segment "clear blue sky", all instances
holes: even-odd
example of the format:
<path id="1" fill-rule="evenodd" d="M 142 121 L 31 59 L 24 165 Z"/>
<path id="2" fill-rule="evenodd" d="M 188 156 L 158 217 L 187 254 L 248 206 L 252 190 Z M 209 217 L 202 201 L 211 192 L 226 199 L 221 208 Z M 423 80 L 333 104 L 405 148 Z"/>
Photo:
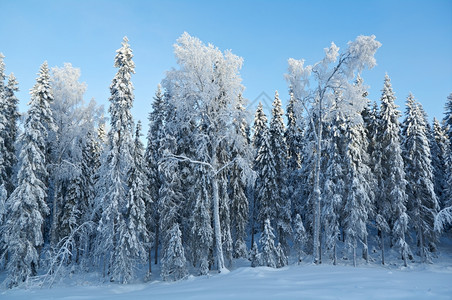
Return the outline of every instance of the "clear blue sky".
<path id="1" fill-rule="evenodd" d="M 291 57 L 298 59 L 304 58 L 309 65 L 322 58 L 324 49 L 333 41 L 340 47 L 345 48 L 347 42 L 362 34 L 367 35 L 374 34 L 383 45 L 376 54 L 378 66 L 363 74 L 364 82 L 371 86 L 369 99 L 379 100 L 385 72 L 390 75 L 400 108 L 403 112 L 405 99 L 410 90 L 424 106 L 430 117 L 442 118 L 446 98 L 452 91 L 452 0 L 409 1 L 244 1 L 111 1 L 82 0 L 36 1 L 0 0 L 0 50 L 5 56 L 7 73 L 14 72 L 19 82 L 20 111 L 25 111 L 29 96 L 28 91 L 33 85 L 40 65 L 46 59 L 50 66 L 61 66 L 67 61 L 82 70 L 82 81 L 87 82 L 88 88 L 85 99 L 95 98 L 97 102 L 108 107 L 109 85 L 116 71 L 113 65 L 115 50 L 119 48 L 123 36 L 127 35 L 135 55 L 136 73 L 133 77 L 136 98 L 133 114 L 147 126 L 147 116 L 156 87 L 167 71 L 176 64 L 173 52 L 173 45 L 178 37 L 185 31 L 222 49 L 230 49 L 236 54 L 244 58 L 244 65 L 241 73 L 246 90 L 245 95 L 251 102 L 263 92 L 272 97 L 277 88 L 283 100 L 288 100 L 287 85 L 283 77 L 287 69 L 287 59 Z"/>

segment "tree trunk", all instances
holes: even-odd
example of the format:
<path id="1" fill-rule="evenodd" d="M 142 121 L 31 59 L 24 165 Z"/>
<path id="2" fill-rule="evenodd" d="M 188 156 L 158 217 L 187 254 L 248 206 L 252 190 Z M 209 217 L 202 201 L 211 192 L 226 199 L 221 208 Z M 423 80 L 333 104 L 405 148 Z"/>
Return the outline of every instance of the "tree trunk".
<path id="1" fill-rule="evenodd" d="M 363 254 L 362 252 L 363 259 L 367 260 L 366 261 L 367 264 L 369 261 L 368 245 L 368 241 L 367 234 L 364 238 L 363 245 Z"/>
<path id="2" fill-rule="evenodd" d="M 221 230 L 219 210 L 219 195 L 218 184 L 216 176 L 212 176 L 213 205 L 214 207 L 213 211 L 214 219 L 214 227 L 215 239 L 217 258 L 217 263 L 219 272 L 221 272 L 225 269 L 223 253 L 222 248 L 222 243 Z"/>
<path id="3" fill-rule="evenodd" d="M 58 224 L 58 196 L 58 187 L 56 183 L 54 186 L 54 191 L 52 212 L 52 216 L 51 235 L 51 240 L 50 238 L 52 248 L 56 246 L 58 242 L 57 230 Z"/>
<path id="4" fill-rule="evenodd" d="M 321 264 L 320 249 L 320 215 L 321 209 L 320 205 L 321 201 L 320 180 L 320 172 L 321 154 L 322 148 L 321 144 L 322 138 L 322 124 L 321 111 L 319 111 L 319 119 L 316 150 L 315 174 L 314 183 L 314 218 L 314 225 L 313 248 L 314 264 Z"/>
<path id="5" fill-rule="evenodd" d="M 148 252 L 148 258 L 149 264 L 148 273 L 151 274 L 152 272 L 152 267 L 151 269 L 152 261 L 151 255 L 152 251 L 152 249 L 153 248 L 149 247 Z"/>
<path id="6" fill-rule="evenodd" d="M 353 249 L 353 264 L 355 268 L 356 266 L 356 246 L 354 246 Z"/>

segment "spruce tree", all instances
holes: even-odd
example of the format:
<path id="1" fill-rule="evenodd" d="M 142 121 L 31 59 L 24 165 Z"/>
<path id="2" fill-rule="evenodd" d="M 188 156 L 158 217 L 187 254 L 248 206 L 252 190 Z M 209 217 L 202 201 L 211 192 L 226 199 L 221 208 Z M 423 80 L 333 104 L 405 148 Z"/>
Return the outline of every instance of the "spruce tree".
<path id="1" fill-rule="evenodd" d="M 13 73 L 11 73 L 8 78 L 8 82 L 4 90 L 4 109 L 3 113 L 6 117 L 7 121 L 5 125 L 5 132 L 4 143 L 6 150 L 4 153 L 6 178 L 5 187 L 7 191 L 8 195 L 10 195 L 14 189 L 15 185 L 14 178 L 14 169 L 17 162 L 15 145 L 17 137 L 18 129 L 17 123 L 19 118 L 18 107 L 18 103 L 19 101 L 15 95 L 15 93 L 19 90 L 17 81 Z"/>
<path id="2" fill-rule="evenodd" d="M 237 138 L 232 142 L 230 149 L 234 162 L 229 173 L 230 178 L 229 189 L 229 199 L 231 199 L 231 222 L 234 244 L 234 258 L 240 257 L 247 258 L 248 256 L 246 242 L 246 231 L 249 218 L 249 201 L 247 195 L 248 184 L 251 180 L 247 177 L 247 172 L 249 168 L 248 164 L 250 160 L 251 150 L 249 143 L 249 127 L 246 119 L 247 115 L 243 103 L 244 99 L 240 97 L 237 109 L 241 112 L 238 118 L 234 119 L 235 125 L 235 129 Z"/>
<path id="3" fill-rule="evenodd" d="M 268 133 L 268 129 L 264 129 L 262 136 L 262 143 L 257 155 L 254 165 L 257 171 L 256 186 L 256 193 L 255 200 L 258 204 L 258 214 L 257 219 L 262 231 L 266 220 L 276 220 L 276 205 L 275 200 L 279 198 L 278 181 L 275 156 L 272 151 L 270 140 L 270 134 Z"/>
<path id="4" fill-rule="evenodd" d="M 166 281 L 174 281 L 179 280 L 185 278 L 188 274 L 183 246 L 182 245 L 181 232 L 178 223 L 175 223 L 167 234 L 169 239 L 164 252 L 162 256 L 162 260 L 161 275 L 162 279 Z"/>
<path id="5" fill-rule="evenodd" d="M 346 150 L 346 157 L 345 182 L 346 188 L 344 200 L 344 230 L 346 246 L 353 251 L 353 262 L 356 267 L 356 251 L 358 242 L 361 242 L 363 246 L 363 256 L 368 262 L 367 224 L 369 216 L 372 211 L 372 190 L 369 180 L 370 168 L 366 165 L 367 157 L 367 137 L 363 125 L 360 123 L 350 125 L 348 131 L 348 142 Z"/>
<path id="6" fill-rule="evenodd" d="M 252 130 L 253 130 L 252 144 L 253 148 L 253 169 L 256 173 L 261 171 L 260 166 L 257 165 L 257 159 L 259 151 L 263 142 L 263 138 L 264 134 L 268 131 L 267 122 L 267 118 L 263 110 L 263 106 L 261 102 L 259 102 L 257 109 L 255 113 L 254 121 Z M 258 199 L 258 191 L 260 183 L 257 176 L 254 183 L 254 192 L 253 203 L 251 209 L 251 244 L 254 245 L 254 235 L 260 226 L 259 225 L 259 217 L 260 203 Z"/>
<path id="7" fill-rule="evenodd" d="M 444 115 L 445 113 L 444 120 L 443 118 L 445 128 L 447 131 L 448 136 L 450 145 L 451 148 L 452 146 L 452 93 L 447 97 L 447 101 L 445 105 L 445 110 Z"/>
<path id="8" fill-rule="evenodd" d="M 40 68 L 36 84 L 31 90 L 31 100 L 24 126 L 24 131 L 19 141 L 22 146 L 19 157 L 19 163 L 18 184 L 16 188 L 8 199 L 6 205 L 7 214 L 4 226 L 2 230 L 5 234 L 4 240 L 6 244 L 6 250 L 9 254 L 7 283 L 9 287 L 15 286 L 25 281 L 31 276 L 36 276 L 39 263 L 39 251 L 44 242 L 42 228 L 45 216 L 50 212 L 46 202 L 47 183 L 46 152 L 46 145 L 45 141 L 48 133 L 48 128 L 54 128 L 52 115 L 48 105 L 53 100 L 49 82 L 50 76 L 47 61 Z"/>
<path id="9" fill-rule="evenodd" d="M 264 227 L 259 243 L 261 247 L 262 252 L 260 253 L 260 257 L 259 261 L 261 266 L 266 266 L 276 268 L 278 262 L 279 254 L 276 247 L 274 243 L 275 237 L 269 218 L 264 221 Z"/>
<path id="10" fill-rule="evenodd" d="M 391 245 L 397 246 L 400 250 L 401 256 L 406 267 L 409 254 L 409 248 L 405 238 L 408 227 L 408 216 L 406 212 L 407 195 L 406 194 L 406 186 L 407 182 L 405 178 L 404 164 L 402 156 L 399 118 L 400 114 L 394 102 L 395 98 L 390 81 L 390 77 L 386 74 L 381 99 L 380 115 L 379 113 L 378 148 L 379 157 L 381 171 L 378 180 L 379 194 L 377 198 L 376 205 L 377 224 L 380 224 L 382 247 L 382 251 L 384 248 L 384 229 L 388 223 L 392 240 Z"/>
<path id="11" fill-rule="evenodd" d="M 300 215 L 298 214 L 297 214 L 294 221 L 293 240 L 297 255 L 297 260 L 299 264 L 302 260 L 303 256 L 305 255 L 305 251 L 307 242 L 307 235 Z"/>
<path id="12" fill-rule="evenodd" d="M 133 142 L 132 138 L 133 122 L 132 116 L 130 111 L 132 107 L 134 98 L 131 76 L 134 72 L 135 65 L 132 59 L 133 55 L 128 43 L 128 39 L 125 36 L 121 48 L 117 50 L 115 59 L 115 66 L 118 70 L 112 81 L 110 88 L 110 105 L 109 110 L 111 118 L 110 121 L 111 128 L 108 134 L 109 142 L 109 147 L 107 156 L 102 171 L 102 180 L 106 191 L 101 201 L 102 215 L 98 225 L 99 239 L 98 252 L 104 259 L 108 272 L 111 281 L 123 281 L 122 275 L 127 271 L 124 269 L 118 269 L 118 265 L 115 264 L 117 256 L 124 252 L 120 238 L 123 234 L 122 230 L 126 228 L 126 222 L 124 214 L 124 208 L 127 204 L 127 196 L 128 192 L 127 183 L 127 173 L 133 163 L 132 148 Z"/>
<path id="13" fill-rule="evenodd" d="M 431 164 L 431 156 L 429 144 L 427 136 L 427 128 L 425 123 L 424 112 L 411 93 L 407 99 L 406 106 L 407 104 L 406 118 L 403 124 L 404 150 L 405 169 L 407 181 L 411 184 L 407 185 L 407 194 L 409 200 L 407 206 L 410 218 L 417 237 L 417 243 L 419 247 L 419 254 L 423 262 L 431 261 L 431 252 L 435 251 L 438 238 L 434 229 L 434 220 L 439 208 L 434 190 L 433 176 L 433 172 Z"/>
<path id="14" fill-rule="evenodd" d="M 284 127 L 282 104 L 277 91 L 276 90 L 273 106 L 269 132 L 270 132 L 270 141 L 271 149 L 275 162 L 277 193 L 277 198 L 273 199 L 275 204 L 276 216 L 276 231 L 277 229 L 279 243 L 287 254 L 289 251 L 288 239 L 291 237 L 291 211 L 292 207 L 289 194 L 287 187 L 287 179 L 288 175 L 287 166 L 287 146 L 284 137 L 285 128 Z"/>
<path id="15" fill-rule="evenodd" d="M 303 123 L 302 114 L 297 109 L 297 104 L 298 104 L 292 92 L 290 94 L 290 99 L 286 109 L 287 125 L 284 135 L 287 146 L 287 190 L 289 198 L 293 208 L 296 212 L 299 212 L 301 208 L 300 197 L 301 199 L 300 178 L 300 171 L 302 162 L 303 140 Z"/>
<path id="16" fill-rule="evenodd" d="M 323 188 L 322 192 L 323 196 L 322 209 L 322 223 L 324 228 L 325 244 L 325 248 L 333 260 L 333 264 L 337 264 L 337 243 L 339 239 L 340 231 L 341 214 L 345 195 L 345 185 L 344 178 L 346 170 L 344 149 L 346 148 L 346 124 L 343 114 L 337 113 L 331 121 L 327 134 L 329 138 L 325 147 L 324 180 Z"/>
<path id="17" fill-rule="evenodd" d="M 159 171 L 158 164 L 161 158 L 161 151 L 162 141 L 164 137 L 164 129 L 165 111 L 164 96 L 162 92 L 160 84 L 159 84 L 152 103 L 152 110 L 148 117 L 149 123 L 149 128 L 147 136 L 147 145 L 145 153 L 145 157 L 146 173 L 148 178 L 149 190 L 149 195 L 154 202 L 147 202 L 146 215 L 147 225 L 148 231 L 154 231 L 155 265 L 157 262 L 158 256 L 159 234 L 160 236 L 159 227 L 158 198 L 161 185 L 161 175 Z M 149 244 L 149 263 L 151 263 L 151 248 Z"/>
<path id="18" fill-rule="evenodd" d="M 445 207 L 448 199 L 448 182 L 447 184 L 449 170 L 451 162 L 449 161 L 450 151 L 449 140 L 448 142 L 447 134 L 440 124 L 438 120 L 434 117 L 433 124 L 433 131 L 432 133 L 433 139 L 431 143 L 432 147 L 431 146 L 432 166 L 433 168 L 435 193 L 437 196 L 438 203 L 441 209 Z"/>
<path id="19" fill-rule="evenodd" d="M 119 242 L 118 253 L 115 254 L 115 266 L 120 274 L 121 282 L 125 283 L 129 282 L 134 278 L 136 265 L 141 262 L 145 261 L 146 255 L 145 243 L 149 241 L 146 225 L 145 213 L 146 211 L 146 201 L 151 201 L 147 193 L 147 179 L 144 172 L 143 163 L 143 145 L 140 140 L 141 132 L 141 124 L 138 120 L 135 133 L 135 137 L 132 152 L 132 162 L 127 175 L 127 181 L 128 189 L 126 209 L 124 216 L 124 221 L 120 223 L 119 232 Z"/>

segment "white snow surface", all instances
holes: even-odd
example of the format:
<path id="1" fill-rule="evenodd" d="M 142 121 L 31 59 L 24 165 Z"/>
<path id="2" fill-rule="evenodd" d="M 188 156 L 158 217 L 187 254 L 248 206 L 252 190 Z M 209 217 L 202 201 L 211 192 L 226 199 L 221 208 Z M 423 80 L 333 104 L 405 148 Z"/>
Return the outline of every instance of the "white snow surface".
<path id="1" fill-rule="evenodd" d="M 418 265 L 414 267 L 403 268 L 393 267 L 378 267 L 374 265 L 353 267 L 344 265 L 315 265 L 309 264 L 293 265 L 279 269 L 275 269 L 267 267 L 240 267 L 226 274 L 200 277 L 191 276 L 187 279 L 176 282 L 153 281 L 145 283 L 123 285 L 111 283 L 96 285 L 89 281 L 70 284 L 60 283 L 50 289 L 40 288 L 4 290 L 0 292 L 0 299 L 128 299 L 138 300 L 143 299 L 210 299 L 361 299 L 452 299 L 452 266 L 449 260 L 449 265 Z"/>

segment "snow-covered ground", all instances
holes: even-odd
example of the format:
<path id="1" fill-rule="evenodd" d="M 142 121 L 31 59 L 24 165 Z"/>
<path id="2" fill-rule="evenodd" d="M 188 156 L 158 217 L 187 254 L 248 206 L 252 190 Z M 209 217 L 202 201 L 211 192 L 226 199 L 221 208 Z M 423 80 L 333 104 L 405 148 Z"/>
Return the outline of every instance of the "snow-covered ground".
<path id="1" fill-rule="evenodd" d="M 50 289 L 17 289 L 0 292 L 0 299 L 131 299 L 135 300 L 144 299 L 210 299 L 352 299 L 452 299 L 452 265 L 444 266 L 429 265 L 422 267 L 398 269 L 371 266 L 362 266 L 355 268 L 351 266 L 311 265 L 293 265 L 280 269 L 274 269 L 266 267 L 251 268 L 247 267 L 240 267 L 227 274 L 207 277 L 190 277 L 186 280 L 172 283 L 157 281 L 146 283 L 125 285 L 113 284 L 94 285 L 88 282 L 83 285 L 58 285 Z"/>
<path id="2" fill-rule="evenodd" d="M 22 299 L 26 300 L 39 299 L 65 299 L 69 300 L 92 299 L 129 299 L 133 300 L 148 299 L 194 299 L 199 300 L 238 299 L 385 299 L 452 299 L 452 234 L 448 233 L 449 237 L 441 241 L 438 255 L 433 264 L 424 264 L 414 261 L 406 268 L 402 267 L 402 262 L 396 259 L 396 252 L 388 251 L 388 258 L 391 263 L 382 267 L 378 262 L 378 252 L 371 252 L 371 256 L 376 261 L 366 264 L 361 259 L 357 268 L 351 266 L 351 261 L 341 260 L 337 266 L 328 264 L 316 265 L 306 262 L 299 265 L 293 264 L 285 268 L 277 269 L 265 267 L 251 268 L 247 260 L 235 260 L 236 267 L 226 274 L 214 274 L 210 276 L 198 277 L 191 276 L 187 279 L 176 282 L 161 282 L 157 275 L 151 282 L 122 285 L 114 283 L 100 283 L 97 274 L 74 275 L 73 278 L 66 278 L 57 282 L 51 289 L 34 287 L 26 289 L 20 288 L 9 290 L 0 290 L 0 299 Z M 158 267 L 153 266 L 155 274 L 159 273 Z"/>

